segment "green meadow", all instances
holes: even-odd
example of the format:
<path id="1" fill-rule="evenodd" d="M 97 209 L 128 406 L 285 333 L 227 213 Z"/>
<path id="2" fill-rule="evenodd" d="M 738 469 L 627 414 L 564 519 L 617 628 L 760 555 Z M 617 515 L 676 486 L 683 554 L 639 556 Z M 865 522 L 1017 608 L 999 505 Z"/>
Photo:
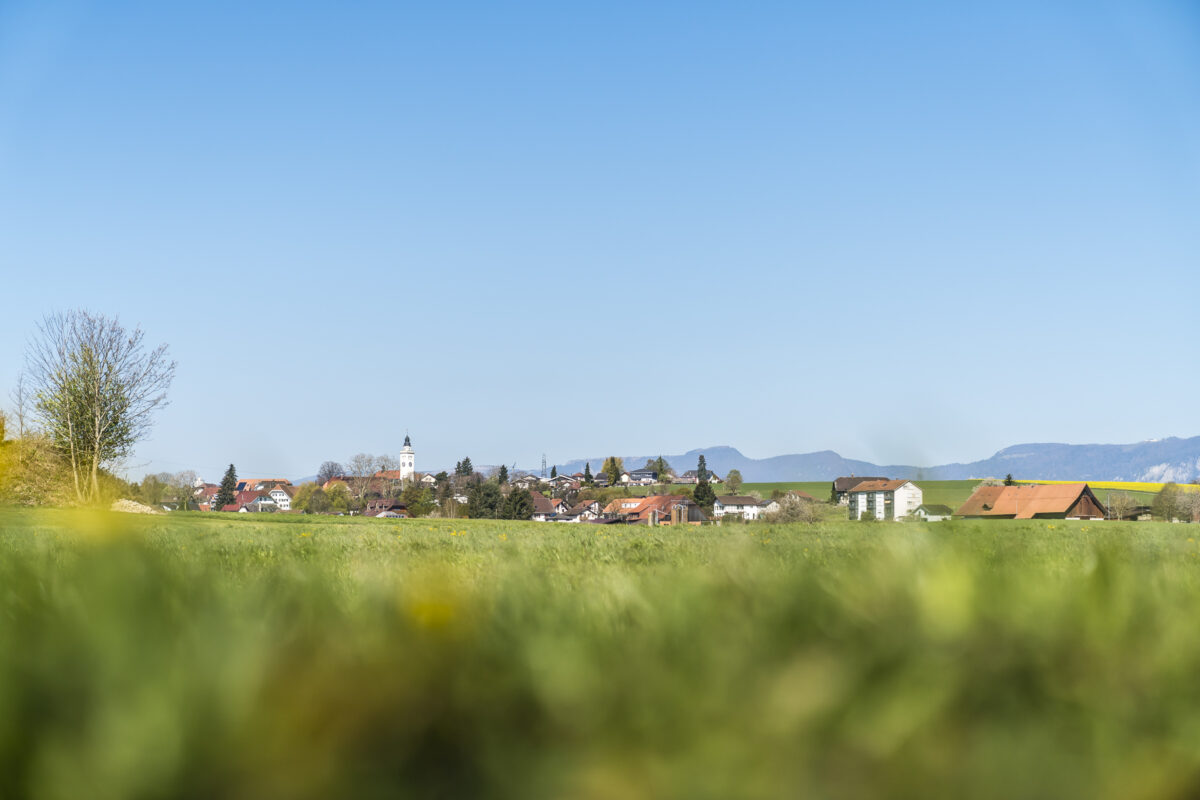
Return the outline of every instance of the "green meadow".
<path id="1" fill-rule="evenodd" d="M 0 511 L 0 798 L 274 798 L 383 797 L 510 798 L 1186 798 L 1200 787 L 1200 639 L 1192 614 L 1200 607 L 1198 526 L 1146 523 L 1017 522 L 756 524 L 681 529 L 482 521 L 385 520 L 188 514 L 152 517 L 57 510 Z"/>

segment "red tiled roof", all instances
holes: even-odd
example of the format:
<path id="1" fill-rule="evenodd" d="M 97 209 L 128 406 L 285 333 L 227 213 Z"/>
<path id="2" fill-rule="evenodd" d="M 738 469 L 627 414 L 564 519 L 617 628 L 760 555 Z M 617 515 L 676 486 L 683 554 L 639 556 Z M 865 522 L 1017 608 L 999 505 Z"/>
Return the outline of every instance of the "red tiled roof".
<path id="1" fill-rule="evenodd" d="M 1086 483 L 1070 484 L 995 486 L 980 486 L 955 513 L 961 516 L 1010 516 L 1019 519 L 1031 519 L 1040 514 L 1062 514 L 1070 511 L 1085 493 L 1090 493 L 1090 489 Z"/>
<path id="2" fill-rule="evenodd" d="M 884 479 L 878 480 L 872 479 L 859 483 L 849 490 L 849 493 L 871 492 L 884 491 L 894 491 L 911 481 L 905 480 L 890 480 Z"/>
<path id="3" fill-rule="evenodd" d="M 883 477 L 860 477 L 851 476 L 847 477 L 839 477 L 833 481 L 834 490 L 838 492 L 847 492 L 859 484 L 865 481 L 882 481 L 888 479 Z"/>

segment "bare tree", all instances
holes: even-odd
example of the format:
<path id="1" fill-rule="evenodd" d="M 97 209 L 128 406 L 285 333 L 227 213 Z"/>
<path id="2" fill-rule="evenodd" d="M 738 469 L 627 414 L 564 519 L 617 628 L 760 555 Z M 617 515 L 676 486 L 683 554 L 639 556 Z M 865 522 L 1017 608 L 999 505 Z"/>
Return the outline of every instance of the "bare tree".
<path id="1" fill-rule="evenodd" d="M 364 453 L 360 453 L 353 456 L 347 463 L 349 486 L 352 495 L 360 502 L 371 488 L 373 475 L 378 469 L 379 460 L 376 456 Z"/>
<path id="2" fill-rule="evenodd" d="M 73 480 L 76 499 L 85 503 L 100 497 L 100 469 L 129 454 L 135 444 L 149 432 L 152 413 L 167 404 L 166 393 L 173 378 L 176 364 L 168 359 L 165 344 L 147 352 L 143 345 L 144 334 L 139 327 L 128 332 L 116 319 L 79 310 L 48 315 L 38 327 L 38 337 L 31 341 L 27 351 L 24 376 L 30 391 L 33 416 L 42 425 L 57 452 L 67 463 Z"/>
<path id="3" fill-rule="evenodd" d="M 324 461 L 320 467 L 317 476 L 317 483 L 322 486 L 332 478 L 344 476 L 345 470 L 340 463 L 332 461 Z"/>
<path id="4" fill-rule="evenodd" d="M 1129 492 L 1121 491 L 1113 491 L 1108 494 L 1107 502 L 1110 518 L 1118 520 L 1124 519 L 1129 516 L 1137 504 L 1134 498 Z"/>
<path id="5" fill-rule="evenodd" d="M 29 416 L 30 397 L 27 382 L 23 372 L 18 377 L 17 383 L 10 395 L 13 405 L 13 410 L 17 425 L 17 438 L 24 438 L 26 431 L 26 423 Z"/>

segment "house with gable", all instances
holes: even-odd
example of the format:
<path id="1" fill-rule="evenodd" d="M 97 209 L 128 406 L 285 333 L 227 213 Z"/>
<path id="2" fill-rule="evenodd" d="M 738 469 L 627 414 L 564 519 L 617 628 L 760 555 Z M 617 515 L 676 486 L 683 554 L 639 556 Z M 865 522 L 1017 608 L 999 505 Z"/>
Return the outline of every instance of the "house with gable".
<path id="1" fill-rule="evenodd" d="M 288 484 L 274 487 L 267 491 L 268 495 L 280 511 L 290 511 L 292 498 L 295 496 L 296 488 Z"/>
<path id="2" fill-rule="evenodd" d="M 756 497 L 748 496 L 725 495 L 717 497 L 713 507 L 713 514 L 715 518 L 720 519 L 726 515 L 738 516 L 747 521 L 757 520 L 770 511 L 772 501 L 764 501 Z M 774 510 L 778 510 L 777 502 Z"/>
<path id="3" fill-rule="evenodd" d="M 547 521 L 556 514 L 561 506 L 562 501 L 552 499 L 547 497 L 540 492 L 533 490 L 530 494 L 534 504 L 534 511 L 530 518 L 532 521 L 543 522 Z"/>
<path id="4" fill-rule="evenodd" d="M 642 468 L 629 471 L 629 483 L 636 485 L 654 485 L 658 480 L 658 475 L 657 471 L 651 468 Z"/>

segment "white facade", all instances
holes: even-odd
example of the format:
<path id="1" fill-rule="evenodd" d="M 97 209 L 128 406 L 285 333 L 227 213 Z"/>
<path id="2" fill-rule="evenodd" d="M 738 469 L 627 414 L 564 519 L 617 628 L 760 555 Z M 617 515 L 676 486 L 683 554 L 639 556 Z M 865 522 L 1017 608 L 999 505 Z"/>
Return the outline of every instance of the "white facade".
<path id="1" fill-rule="evenodd" d="M 400 464 L 400 478 L 403 483 L 413 478 L 415 471 L 415 453 L 411 445 L 410 437 L 406 434 L 404 445 L 399 458 Z"/>
<path id="2" fill-rule="evenodd" d="M 766 511 L 766 505 L 754 498 L 727 498 L 724 502 L 719 497 L 715 502 L 713 508 L 713 516 L 718 519 L 726 515 L 733 515 L 740 516 L 747 521 L 753 521 L 759 519 Z"/>
<path id="3" fill-rule="evenodd" d="M 906 481 L 894 489 L 870 489 L 871 482 L 861 484 L 864 490 L 853 489 L 849 494 L 855 499 L 850 503 L 852 519 L 861 519 L 865 514 L 873 512 L 876 519 L 902 519 L 913 515 L 923 501 L 923 491 L 910 481 Z"/>
<path id="4" fill-rule="evenodd" d="M 913 512 L 913 516 L 924 521 L 931 522 L 945 521 L 951 519 L 951 515 L 931 510 L 923 506 L 921 506 Z"/>
<path id="5" fill-rule="evenodd" d="M 269 492 L 270 497 L 281 511 L 289 511 L 291 499 L 287 492 L 277 487 Z"/>

